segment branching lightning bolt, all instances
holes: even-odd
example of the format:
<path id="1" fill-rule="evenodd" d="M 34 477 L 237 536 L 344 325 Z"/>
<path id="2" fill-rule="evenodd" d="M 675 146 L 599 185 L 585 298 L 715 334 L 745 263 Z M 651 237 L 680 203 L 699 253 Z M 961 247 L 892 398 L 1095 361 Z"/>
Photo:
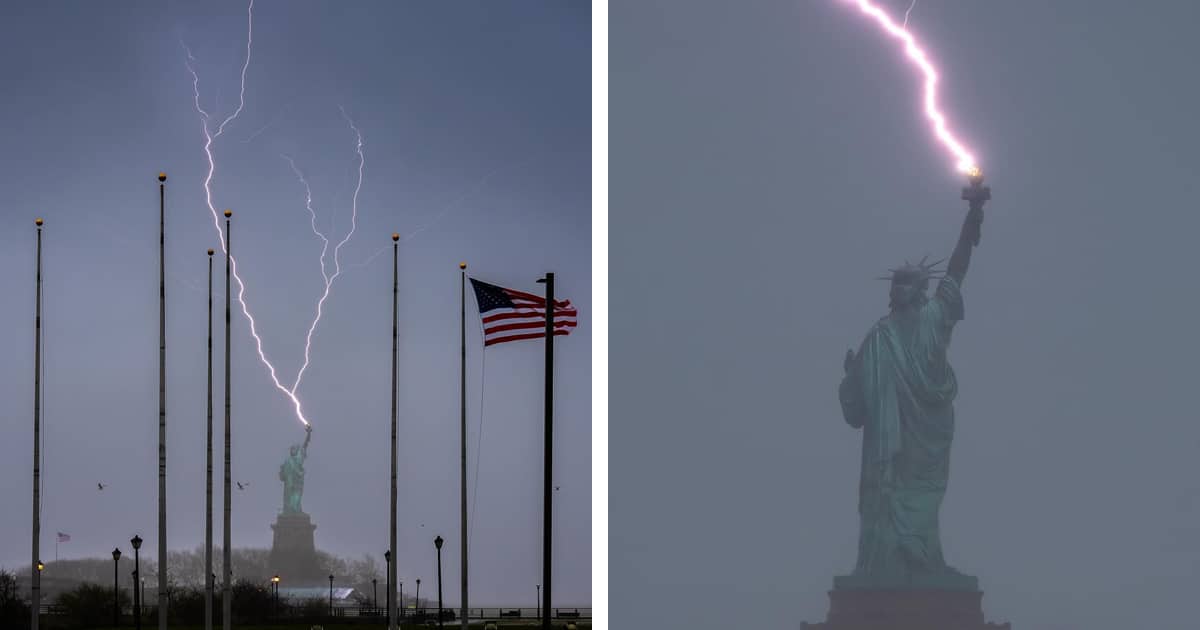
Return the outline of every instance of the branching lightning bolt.
<path id="1" fill-rule="evenodd" d="M 289 393 L 294 397 L 310 361 L 310 351 L 312 337 L 323 313 L 323 306 L 331 291 L 333 283 L 342 272 L 340 261 L 340 250 L 352 237 L 356 229 L 357 217 L 357 200 L 362 184 L 365 159 L 362 150 L 363 143 L 361 133 L 342 108 L 338 108 L 356 135 L 356 152 L 359 158 L 358 180 L 352 199 L 351 228 L 344 238 L 335 246 L 333 255 L 334 271 L 332 275 L 327 273 L 325 260 L 330 240 L 317 229 L 315 212 L 311 204 L 311 190 L 302 173 L 295 166 L 291 158 L 287 158 L 297 176 L 306 189 L 306 208 L 310 211 L 312 229 L 324 243 L 321 256 L 321 270 L 325 285 L 323 293 L 317 303 L 317 311 L 306 336 L 304 362 Z"/>
<path id="2" fill-rule="evenodd" d="M 325 261 L 330 240 L 317 228 L 315 211 L 312 207 L 312 195 L 307 181 L 290 157 L 284 156 L 306 189 L 306 207 L 310 212 L 312 229 L 324 243 L 320 259 L 324 290 L 317 304 L 316 315 L 306 334 L 304 361 L 293 384 L 289 387 L 279 380 L 277 370 L 263 350 L 263 343 L 245 298 L 246 286 L 239 273 L 236 258 L 230 256 L 232 273 L 238 284 L 237 298 L 243 314 L 249 322 L 251 334 L 255 340 L 257 352 L 275 387 L 291 401 L 298 419 L 306 426 L 310 426 L 296 393 L 309 362 L 312 338 L 322 314 L 323 306 L 331 291 L 333 283 L 341 273 L 339 251 L 352 237 L 356 228 L 358 194 L 362 184 L 365 160 L 362 150 L 363 143 L 361 132 L 342 108 L 342 114 L 357 137 L 356 151 L 359 158 L 359 176 L 352 203 L 351 231 L 334 247 L 334 273 L 328 274 Z M 199 78 L 191 63 L 195 59 L 184 44 L 187 57 L 185 64 L 192 75 L 196 111 L 200 114 L 205 141 L 204 149 L 208 162 L 208 169 L 204 182 L 205 196 L 223 252 L 228 250 L 216 208 L 212 200 L 212 184 L 215 168 L 212 146 L 215 140 L 222 135 L 227 125 L 237 118 L 245 107 L 245 79 L 251 56 L 253 25 L 253 0 L 248 4 L 246 57 L 240 77 L 239 104 L 235 111 L 223 120 L 213 133 L 211 128 L 212 116 L 200 105 Z"/>
<path id="3" fill-rule="evenodd" d="M 845 2 L 855 4 L 864 14 L 875 19 L 887 34 L 903 42 L 906 55 L 920 69 L 924 76 L 924 108 L 926 117 L 932 124 L 935 136 L 950 152 L 957 159 L 956 168 L 965 173 L 976 171 L 978 167 L 973 156 L 952 133 L 948 130 L 945 117 L 938 107 L 936 95 L 938 72 L 930 61 L 924 50 L 920 48 L 912 34 L 904 27 L 896 24 L 884 11 L 869 0 L 841 0 Z"/>
<path id="4" fill-rule="evenodd" d="M 902 27 L 907 28 L 908 22 L 912 11 L 915 7 L 917 0 L 912 0 L 910 7 L 906 10 Z"/>

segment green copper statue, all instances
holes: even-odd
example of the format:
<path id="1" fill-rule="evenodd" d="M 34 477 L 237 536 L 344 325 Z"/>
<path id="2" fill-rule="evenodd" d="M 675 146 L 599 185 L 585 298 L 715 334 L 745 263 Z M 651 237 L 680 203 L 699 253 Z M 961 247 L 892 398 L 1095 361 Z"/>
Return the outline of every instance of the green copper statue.
<path id="1" fill-rule="evenodd" d="M 972 202 L 956 246 L 932 296 L 926 295 L 930 279 L 938 277 L 933 264 L 907 264 L 891 272 L 890 313 L 874 324 L 857 352 L 847 351 L 839 396 L 844 418 L 851 427 L 863 429 L 859 506 L 860 524 L 857 565 L 852 575 L 835 578 L 835 588 L 925 588 L 977 590 L 977 579 L 960 573 L 946 564 L 940 542 L 938 512 L 947 488 L 950 450 L 955 422 L 953 403 L 957 392 L 956 377 L 946 358 L 954 325 L 965 317 L 961 290 L 973 248 L 980 240 L 984 203 L 990 195 L 977 172 L 962 197 Z"/>
<path id="2" fill-rule="evenodd" d="M 280 468 L 279 477 L 284 486 L 283 497 L 283 514 L 302 514 L 301 502 L 304 484 L 304 462 L 306 458 L 312 430 L 311 425 L 306 425 L 306 435 L 303 445 L 294 445 L 290 447 L 290 453 L 285 459 Z"/>

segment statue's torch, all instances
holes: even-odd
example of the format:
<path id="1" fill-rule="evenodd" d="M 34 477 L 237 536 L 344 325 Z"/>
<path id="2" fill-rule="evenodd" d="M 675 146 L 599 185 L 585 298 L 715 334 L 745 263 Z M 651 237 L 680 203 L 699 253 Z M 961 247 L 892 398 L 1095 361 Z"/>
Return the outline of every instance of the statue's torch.
<path id="1" fill-rule="evenodd" d="M 967 174 L 969 186 L 962 188 L 962 199 L 968 201 L 970 211 L 977 212 L 981 212 L 986 201 L 991 200 L 990 187 L 982 185 L 984 177 L 981 170 L 977 166 L 973 166 L 968 170 Z M 976 233 L 973 245 L 979 245 L 980 234 Z"/>

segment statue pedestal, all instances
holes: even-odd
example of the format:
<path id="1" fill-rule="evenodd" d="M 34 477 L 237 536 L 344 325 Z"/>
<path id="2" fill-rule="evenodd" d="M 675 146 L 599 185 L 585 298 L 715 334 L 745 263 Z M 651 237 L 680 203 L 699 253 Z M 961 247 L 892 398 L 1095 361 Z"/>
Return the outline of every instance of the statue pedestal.
<path id="1" fill-rule="evenodd" d="M 268 568 L 274 574 L 279 574 L 289 585 L 300 586 L 310 582 L 317 584 L 327 581 L 317 561 L 314 539 L 315 527 L 308 514 L 302 512 L 293 514 L 278 514 L 276 523 L 271 526 L 274 533 Z"/>
<path id="2" fill-rule="evenodd" d="M 826 620 L 820 623 L 801 623 L 801 630 L 1011 630 L 1010 623 L 1000 624 L 985 622 L 981 605 L 982 591 L 918 589 L 877 590 L 836 589 L 829 592 L 830 608 Z"/>

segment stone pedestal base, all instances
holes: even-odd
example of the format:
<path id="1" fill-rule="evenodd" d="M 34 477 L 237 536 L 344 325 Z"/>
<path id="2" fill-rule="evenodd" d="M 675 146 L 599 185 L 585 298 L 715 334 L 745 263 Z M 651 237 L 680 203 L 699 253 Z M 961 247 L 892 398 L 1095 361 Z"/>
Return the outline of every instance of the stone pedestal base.
<path id="1" fill-rule="evenodd" d="M 300 586 L 308 583 L 319 584 L 326 580 L 317 561 L 314 540 L 314 532 L 316 528 L 307 514 L 302 512 L 295 514 L 279 514 L 276 523 L 271 526 L 274 532 L 273 541 L 269 559 L 269 570 L 278 575 L 289 585 Z"/>
<path id="2" fill-rule="evenodd" d="M 801 630 L 1010 630 L 1010 623 L 997 624 L 985 622 L 981 606 L 982 591 L 970 591 L 907 589 L 903 590 L 834 590 L 829 592 L 830 608 L 826 620 L 820 624 L 801 623 Z"/>

